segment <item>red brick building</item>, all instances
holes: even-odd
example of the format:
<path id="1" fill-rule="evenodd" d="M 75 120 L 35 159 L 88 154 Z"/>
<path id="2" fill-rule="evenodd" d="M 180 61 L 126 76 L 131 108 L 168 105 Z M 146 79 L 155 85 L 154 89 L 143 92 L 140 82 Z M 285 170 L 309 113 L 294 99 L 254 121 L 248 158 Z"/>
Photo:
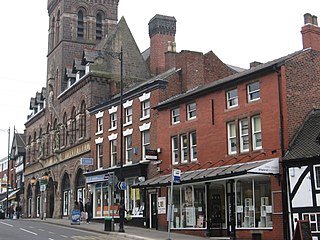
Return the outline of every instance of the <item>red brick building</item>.
<path id="1" fill-rule="evenodd" d="M 164 206 L 156 211 L 159 229 L 167 229 L 167 215 L 170 210 L 164 207 L 171 203 L 170 193 L 171 173 L 172 169 L 181 169 L 181 182 L 173 187 L 173 207 L 171 231 L 210 236 L 230 236 L 239 239 L 290 239 L 288 228 L 287 201 L 281 197 L 286 190 L 286 176 L 282 169 L 282 158 L 290 142 L 308 113 L 314 108 L 319 107 L 318 94 L 320 87 L 319 74 L 320 66 L 319 61 L 320 53 L 319 28 L 315 22 L 310 22 L 307 13 L 302 31 L 304 49 L 278 59 L 263 64 L 255 63 L 250 69 L 194 88 L 159 103 L 155 108 L 157 112 L 157 133 L 157 148 L 161 149 L 159 156 L 161 176 L 149 179 L 137 185 L 141 188 L 145 188 L 148 196 L 156 195 L 155 198 L 150 197 L 150 205 Z M 181 73 L 170 77 L 169 83 L 171 79 L 196 83 L 199 79 L 197 68 L 188 68 L 193 74 L 182 75 L 185 68 L 181 68 Z M 157 202 L 151 202 L 157 198 Z"/>

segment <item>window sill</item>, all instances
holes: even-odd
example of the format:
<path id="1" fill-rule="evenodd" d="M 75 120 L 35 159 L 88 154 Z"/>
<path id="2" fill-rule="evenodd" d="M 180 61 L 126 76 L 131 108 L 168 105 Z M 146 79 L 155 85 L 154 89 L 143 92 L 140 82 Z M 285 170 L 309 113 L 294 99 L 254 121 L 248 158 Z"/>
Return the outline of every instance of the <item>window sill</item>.
<path id="1" fill-rule="evenodd" d="M 132 125 L 132 121 L 124 124 L 122 125 L 125 127 L 131 125 Z"/>
<path id="2" fill-rule="evenodd" d="M 141 121 L 145 120 L 150 118 L 150 115 L 146 115 L 148 116 L 141 117 L 140 120 Z"/>
<path id="3" fill-rule="evenodd" d="M 104 131 L 100 131 L 95 133 L 96 136 L 104 133 L 102 132 Z"/>
<path id="4" fill-rule="evenodd" d="M 117 129 L 117 127 L 112 127 L 114 128 L 110 128 L 108 131 L 110 132 L 113 131 Z"/>

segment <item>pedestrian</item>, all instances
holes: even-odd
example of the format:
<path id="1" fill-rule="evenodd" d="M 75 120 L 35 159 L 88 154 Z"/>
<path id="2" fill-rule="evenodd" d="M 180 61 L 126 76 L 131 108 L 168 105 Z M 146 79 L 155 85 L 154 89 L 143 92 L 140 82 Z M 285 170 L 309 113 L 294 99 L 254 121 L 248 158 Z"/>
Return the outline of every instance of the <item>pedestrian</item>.
<path id="1" fill-rule="evenodd" d="M 93 214 L 92 209 L 92 204 L 90 200 L 91 199 L 87 199 L 87 201 L 85 205 L 85 209 L 87 216 L 87 223 L 89 223 L 91 221 L 92 217 L 92 212 Z"/>
<path id="2" fill-rule="evenodd" d="M 84 207 L 81 197 L 79 200 L 79 206 L 81 217 L 81 221 L 85 221 L 85 216 Z"/>

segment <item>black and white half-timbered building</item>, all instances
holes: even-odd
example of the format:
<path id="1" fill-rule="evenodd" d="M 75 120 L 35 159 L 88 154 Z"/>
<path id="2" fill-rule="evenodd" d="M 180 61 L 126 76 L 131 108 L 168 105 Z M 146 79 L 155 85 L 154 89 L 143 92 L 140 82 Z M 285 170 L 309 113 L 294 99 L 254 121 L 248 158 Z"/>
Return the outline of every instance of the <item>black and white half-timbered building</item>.
<path id="1" fill-rule="evenodd" d="M 320 109 L 315 109 L 307 116 L 300 129 L 291 143 L 283 159 L 283 167 L 287 180 L 287 199 L 283 200 L 288 204 L 289 216 L 289 220 L 291 228 L 291 236 L 292 236 L 296 227 L 297 220 L 309 220 L 313 239 L 320 239 Z"/>

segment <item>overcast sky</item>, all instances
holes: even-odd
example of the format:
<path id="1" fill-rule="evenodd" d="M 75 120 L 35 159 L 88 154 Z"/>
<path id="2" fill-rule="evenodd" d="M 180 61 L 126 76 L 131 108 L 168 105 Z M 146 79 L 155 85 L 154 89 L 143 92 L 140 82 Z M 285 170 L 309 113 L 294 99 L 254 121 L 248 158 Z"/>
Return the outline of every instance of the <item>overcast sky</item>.
<path id="1" fill-rule="evenodd" d="M 141 51 L 149 47 L 148 24 L 149 20 L 156 14 L 161 14 L 175 17 L 177 21 L 177 30 L 176 37 L 177 51 L 186 50 L 192 50 L 206 53 L 211 50 L 225 63 L 245 68 L 249 68 L 249 63 L 255 61 L 266 62 L 302 49 L 302 43 L 300 30 L 303 25 L 303 15 L 308 12 L 319 17 L 320 24 L 320 0 L 269 0 L 265 1 L 253 0 L 226 0 L 222 1 L 204 0 L 193 1 L 189 0 L 120 0 L 119 7 L 119 19 L 124 16 Z M 30 112 L 29 108 L 30 98 L 35 96 L 36 92 L 46 85 L 46 64 L 48 25 L 47 0 L 35 0 L 29 1 L 21 0 L 17 1 L 4 1 L 1 5 L 2 10 L 0 16 L 1 41 L 0 48 L 1 85 L 0 90 L 0 105 L 1 109 L 0 128 L 6 131 L 0 131 L 0 159 L 7 156 L 8 140 L 7 129 L 16 127 L 19 132 L 23 132 L 27 116 Z"/>

